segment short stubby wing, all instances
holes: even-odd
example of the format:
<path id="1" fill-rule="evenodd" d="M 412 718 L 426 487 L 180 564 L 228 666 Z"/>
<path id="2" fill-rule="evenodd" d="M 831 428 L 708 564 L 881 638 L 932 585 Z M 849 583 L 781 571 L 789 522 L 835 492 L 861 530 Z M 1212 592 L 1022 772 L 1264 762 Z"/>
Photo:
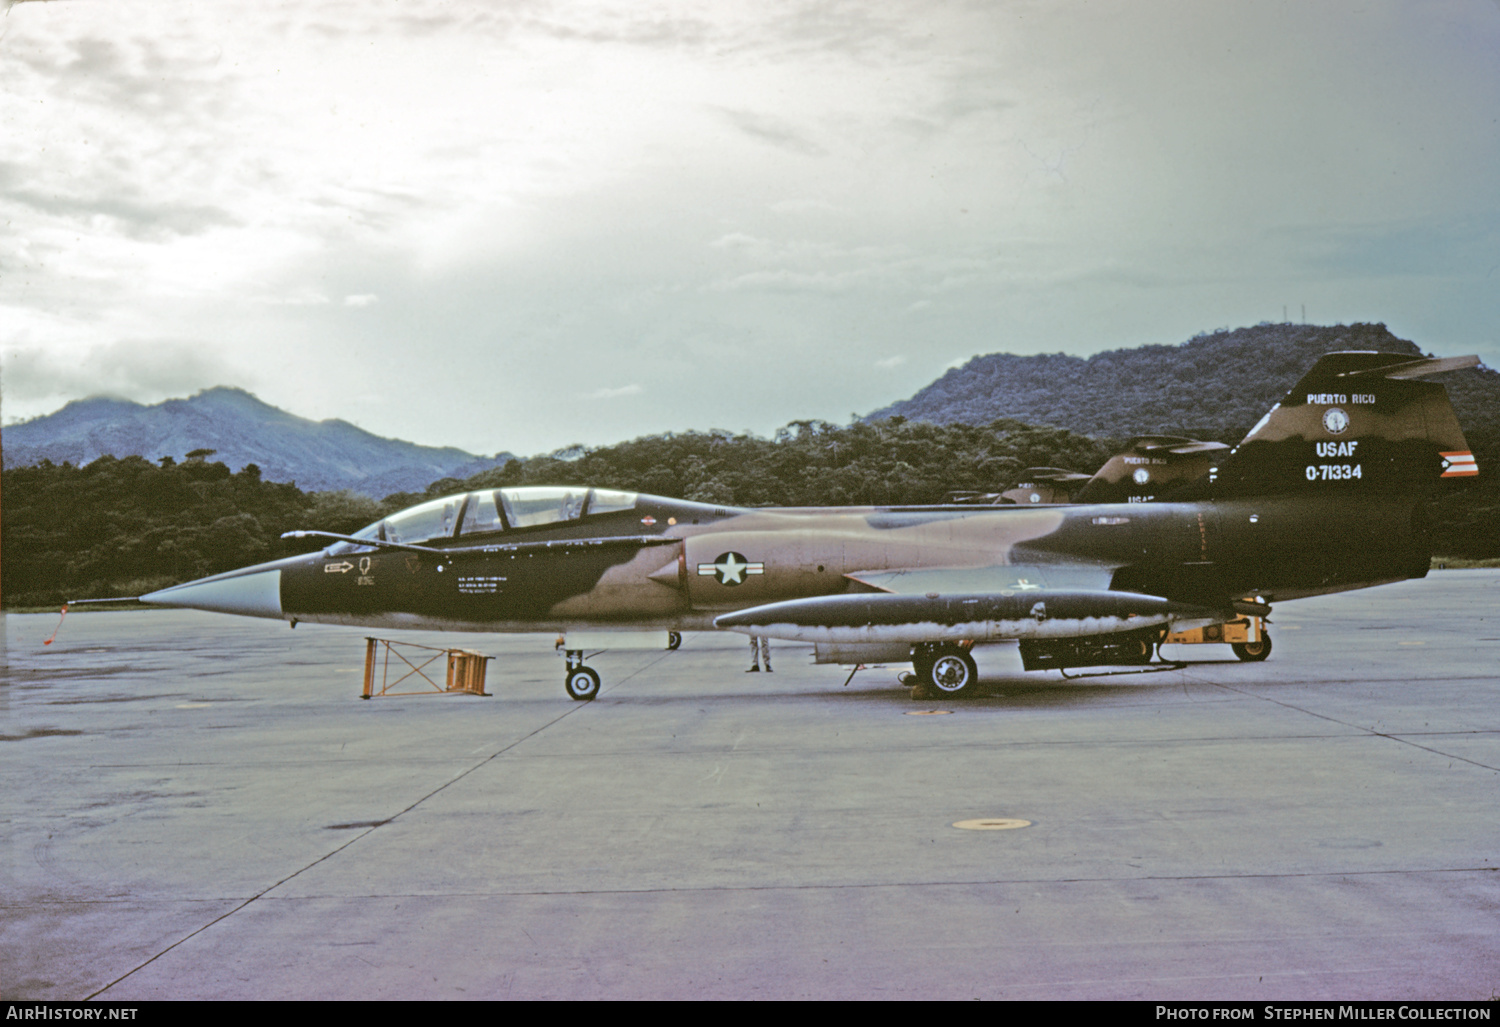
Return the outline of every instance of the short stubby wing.
<path id="1" fill-rule="evenodd" d="M 852 572 L 844 576 L 878 591 L 903 595 L 997 594 L 1002 596 L 1051 589 L 1071 591 L 1108 591 L 1115 568 L 1111 566 L 1061 562 L 1046 564 L 1012 564 L 966 567 L 922 567 Z"/>

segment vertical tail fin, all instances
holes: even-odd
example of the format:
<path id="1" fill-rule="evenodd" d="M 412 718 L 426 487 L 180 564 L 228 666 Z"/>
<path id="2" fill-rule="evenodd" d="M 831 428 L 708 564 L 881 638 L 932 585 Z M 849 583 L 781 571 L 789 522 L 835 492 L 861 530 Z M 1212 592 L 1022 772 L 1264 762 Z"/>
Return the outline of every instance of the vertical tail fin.
<path id="1" fill-rule="evenodd" d="M 1415 380 L 1423 376 L 1477 365 L 1477 356 L 1414 359 L 1411 355 L 1370 352 L 1337 352 L 1322 356 L 1292 389 L 1210 473 L 1211 493 L 1223 497 L 1283 494 L 1428 495 L 1443 487 L 1472 480 L 1479 472 L 1443 385 Z"/>
<path id="2" fill-rule="evenodd" d="M 1082 503 L 1115 503 L 1171 500 L 1180 486 L 1192 483 L 1206 476 L 1210 468 L 1223 459 L 1229 447 L 1223 443 L 1202 441 L 1179 436 L 1151 435 L 1134 437 L 1127 449 L 1115 455 L 1092 477 L 1078 494 L 1075 501 Z"/>

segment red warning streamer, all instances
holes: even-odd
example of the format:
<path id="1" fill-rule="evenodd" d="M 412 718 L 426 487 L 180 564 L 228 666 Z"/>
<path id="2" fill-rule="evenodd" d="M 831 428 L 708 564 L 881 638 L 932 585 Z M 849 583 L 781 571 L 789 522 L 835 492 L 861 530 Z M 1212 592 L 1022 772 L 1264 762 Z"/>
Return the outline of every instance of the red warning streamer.
<path id="1" fill-rule="evenodd" d="M 44 646 L 52 643 L 61 627 L 68 610 L 66 603 L 61 609 L 60 619 L 51 636 L 43 642 Z"/>

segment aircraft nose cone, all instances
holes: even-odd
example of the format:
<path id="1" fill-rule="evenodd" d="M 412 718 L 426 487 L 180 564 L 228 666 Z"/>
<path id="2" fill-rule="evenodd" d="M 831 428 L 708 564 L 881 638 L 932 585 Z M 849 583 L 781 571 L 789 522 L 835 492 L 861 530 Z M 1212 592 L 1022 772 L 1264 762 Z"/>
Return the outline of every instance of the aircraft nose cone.
<path id="1" fill-rule="evenodd" d="M 280 597 L 281 568 L 252 567 L 170 587 L 139 597 L 142 603 L 242 615 L 281 619 L 283 615 Z"/>

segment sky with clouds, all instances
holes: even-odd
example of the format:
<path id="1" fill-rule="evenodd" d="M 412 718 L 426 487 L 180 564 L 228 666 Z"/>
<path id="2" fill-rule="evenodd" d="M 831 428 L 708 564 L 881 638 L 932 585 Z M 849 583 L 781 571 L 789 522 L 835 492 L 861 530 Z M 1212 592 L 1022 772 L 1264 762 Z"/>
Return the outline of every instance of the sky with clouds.
<path id="1" fill-rule="evenodd" d="M 1500 368 L 1500 1 L 1226 2 L 1151 0 L 552 2 L 536 0 L 265 0 L 256 4 L 119 0 L 24 0 L 0 12 L 0 414 L 8 424 L 99 392 L 149 402 L 229 383 L 306 418 L 344 418 L 379 434 L 482 452 L 530 452 L 710 426 L 766 434 L 796 418 L 847 419 L 912 394 L 952 364 L 982 352 L 1096 352 L 1266 321 L 1380 322 L 1432 352 L 1478 354 Z"/>

